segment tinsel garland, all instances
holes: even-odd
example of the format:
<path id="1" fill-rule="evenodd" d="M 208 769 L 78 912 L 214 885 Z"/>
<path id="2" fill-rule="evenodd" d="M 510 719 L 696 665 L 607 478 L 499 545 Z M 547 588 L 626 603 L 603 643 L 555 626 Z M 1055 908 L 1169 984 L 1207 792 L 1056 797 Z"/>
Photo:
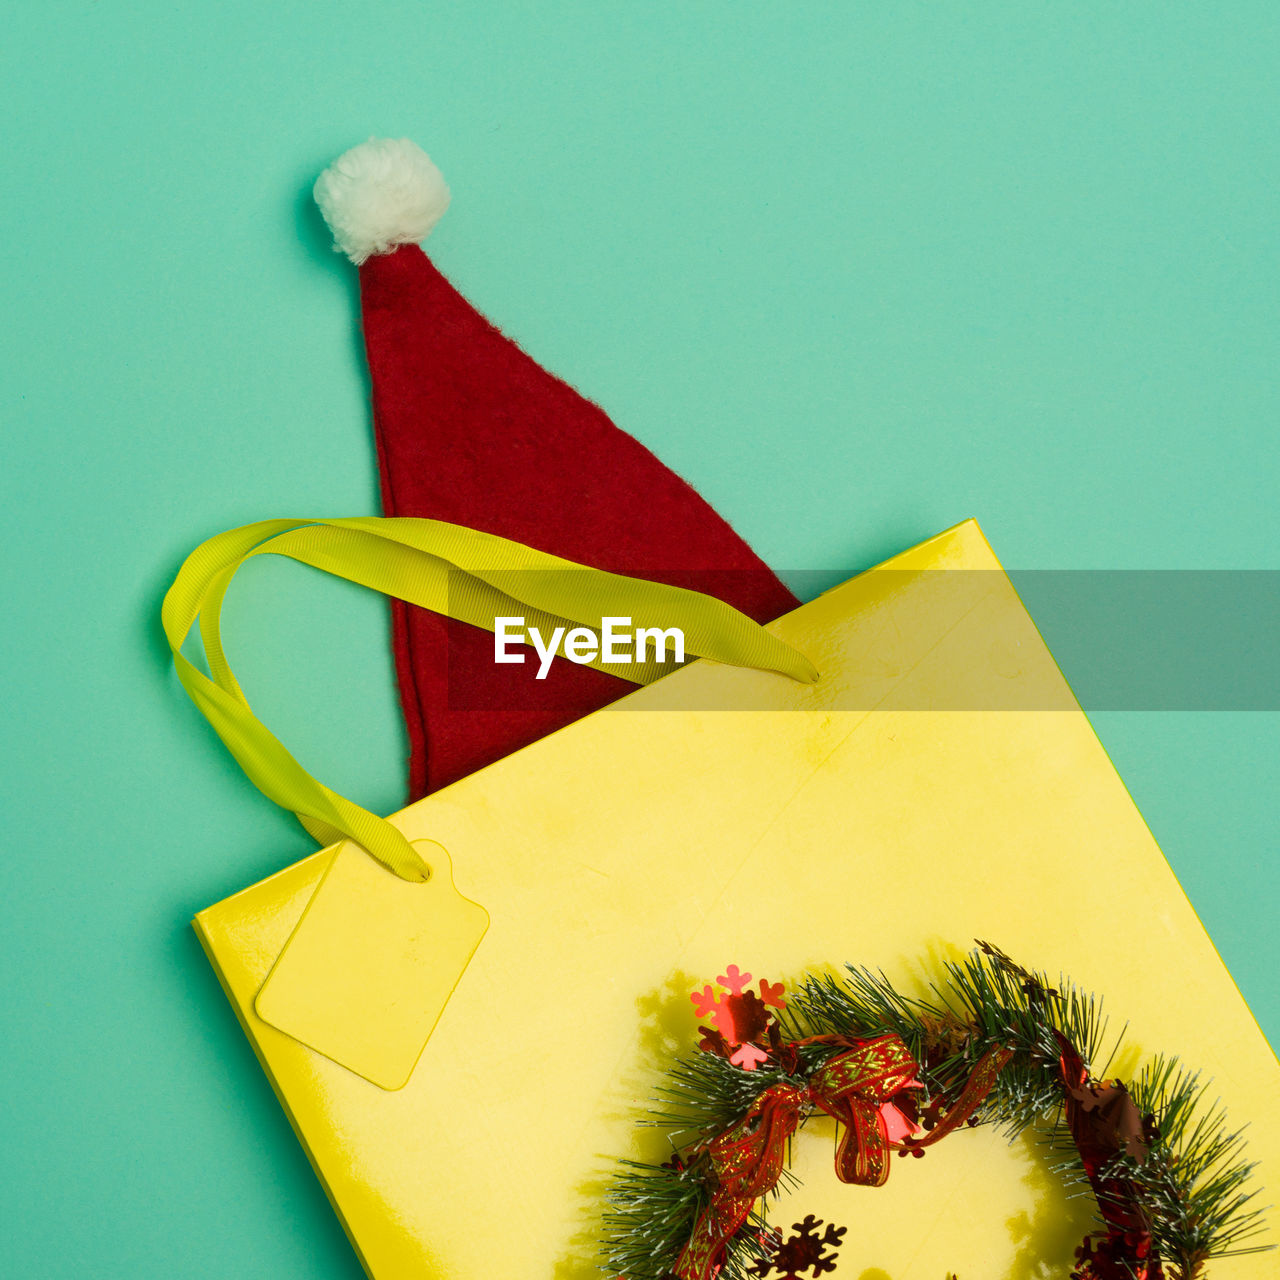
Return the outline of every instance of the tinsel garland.
<path id="1" fill-rule="evenodd" d="M 1203 1280 L 1209 1260 L 1271 1247 L 1248 1244 L 1263 1227 L 1241 1134 L 1229 1130 L 1220 1106 L 1207 1103 L 1198 1076 L 1170 1058 L 1153 1059 L 1129 1084 L 1095 1078 L 1088 1067 L 1100 1054 L 1104 1026 L 1098 1001 L 1063 979 L 1056 984 L 1019 966 L 990 944 L 983 943 L 962 963 L 950 963 L 927 999 L 904 996 L 880 973 L 849 965 L 844 976 L 809 976 L 786 998 L 780 985 L 761 981 L 758 995 L 735 967 L 691 998 L 707 1025 L 697 1053 L 675 1061 L 646 1122 L 666 1129 L 675 1154 L 662 1165 L 623 1161 L 608 1196 L 603 1261 L 608 1274 L 632 1280 L 749 1280 L 812 1265 L 812 1275 L 830 1270 L 843 1232 L 807 1217 L 789 1241 L 767 1222 L 768 1199 L 792 1177 L 784 1162 L 789 1137 L 815 1109 L 835 1116 L 842 1126 L 836 1171 L 842 1180 L 875 1186 L 888 1177 L 888 1153 L 915 1154 L 961 1125 L 992 1124 L 1012 1139 L 1031 1130 L 1053 1149 L 1060 1177 L 1092 1187 L 1101 1222 L 1077 1249 L 1073 1280 Z"/>

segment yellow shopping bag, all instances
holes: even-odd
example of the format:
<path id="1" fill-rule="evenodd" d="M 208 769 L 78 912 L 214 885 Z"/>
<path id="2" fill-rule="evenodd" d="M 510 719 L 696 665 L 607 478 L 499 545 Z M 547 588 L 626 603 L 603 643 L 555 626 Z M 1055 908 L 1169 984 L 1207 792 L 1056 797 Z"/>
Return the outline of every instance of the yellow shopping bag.
<path id="1" fill-rule="evenodd" d="M 1212 1077 L 1212 1091 L 1247 1130 L 1258 1182 L 1280 1182 L 1280 1067 L 977 526 L 968 521 L 817 598 L 766 628 L 820 671 L 816 684 L 724 661 L 694 662 L 390 818 L 402 845 L 382 844 L 383 861 L 448 858 L 459 896 L 488 912 L 485 933 L 401 1088 L 372 1082 L 379 1066 L 346 1065 L 261 1017 L 262 992 L 328 869 L 354 857 L 391 880 L 349 843 L 323 850 L 199 914 L 195 928 L 368 1273 L 377 1280 L 568 1280 L 597 1275 L 602 1198 L 620 1158 L 663 1159 L 663 1134 L 637 1124 L 672 1054 L 688 1052 L 698 1037 L 688 991 L 736 965 L 779 982 L 849 962 L 881 969 L 904 991 L 921 990 L 941 962 L 988 938 L 1027 966 L 1064 973 L 1102 997 L 1136 1051 L 1177 1053 Z M 1067 1200 L 1042 1152 L 984 1129 L 956 1134 L 877 1189 L 843 1185 L 831 1176 L 831 1124 L 810 1123 L 795 1140 L 790 1165 L 800 1179 L 771 1214 L 784 1225 L 810 1214 L 848 1227 L 835 1275 L 857 1280 L 1064 1276 L 1091 1214 L 1088 1199 Z M 1276 1274 L 1274 1254 L 1216 1261 L 1214 1278 L 1252 1280 Z M 335 808 L 318 829 L 352 831 L 353 815 Z"/>

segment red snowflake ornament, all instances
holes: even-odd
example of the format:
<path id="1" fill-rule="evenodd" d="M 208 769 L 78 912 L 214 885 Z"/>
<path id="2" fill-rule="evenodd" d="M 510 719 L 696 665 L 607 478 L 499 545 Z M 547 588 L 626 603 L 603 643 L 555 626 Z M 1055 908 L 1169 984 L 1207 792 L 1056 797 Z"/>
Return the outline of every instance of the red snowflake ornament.
<path id="1" fill-rule="evenodd" d="M 784 1242 L 778 1233 L 772 1233 L 770 1238 L 762 1241 L 770 1256 L 757 1260 L 750 1273 L 765 1280 L 777 1276 L 782 1280 L 804 1280 L 805 1274 L 816 1277 L 835 1270 L 837 1255 L 835 1250 L 841 1243 L 847 1229 L 826 1224 L 821 1236 L 817 1230 L 825 1225 L 813 1215 L 807 1215 L 802 1222 L 793 1225 L 794 1234 Z"/>
<path id="2" fill-rule="evenodd" d="M 760 982 L 761 999 L 766 1006 L 781 1009 L 785 1007 L 784 986 L 781 982 L 772 985 L 762 978 Z"/>
<path id="3" fill-rule="evenodd" d="M 696 1017 L 705 1018 L 714 1016 L 713 1012 L 720 1002 L 720 998 L 711 985 L 707 983 L 701 992 L 696 991 L 691 994 L 690 998 L 695 1007 Z"/>
<path id="4" fill-rule="evenodd" d="M 703 1034 L 698 1047 L 723 1057 L 744 1070 L 753 1070 L 777 1048 L 776 1020 L 769 1010 L 785 1008 L 783 983 L 770 983 L 764 979 L 759 980 L 760 995 L 749 989 L 752 975 L 731 964 L 716 980 L 722 991 L 717 992 L 710 984 L 692 992 L 690 998 L 698 1017 L 707 1019 L 712 1025 L 699 1028 Z"/>
<path id="5" fill-rule="evenodd" d="M 729 1061 L 745 1070 L 754 1070 L 756 1066 L 768 1059 L 768 1053 L 749 1042 L 738 1046 L 729 1057 Z"/>
<path id="6" fill-rule="evenodd" d="M 734 995 L 740 995 L 753 976 L 749 973 L 744 973 L 735 964 L 727 966 L 726 975 L 717 976 L 717 983 Z"/>

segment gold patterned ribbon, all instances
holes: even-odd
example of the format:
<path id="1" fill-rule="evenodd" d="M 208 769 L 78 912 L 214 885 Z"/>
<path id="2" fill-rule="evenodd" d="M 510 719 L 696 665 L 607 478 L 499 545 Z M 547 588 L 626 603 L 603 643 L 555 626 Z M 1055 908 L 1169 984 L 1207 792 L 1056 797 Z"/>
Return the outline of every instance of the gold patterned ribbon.
<path id="1" fill-rule="evenodd" d="M 674 1271 L 683 1280 L 713 1280 L 726 1243 L 746 1221 L 756 1200 L 775 1186 L 784 1167 L 787 1141 L 794 1134 L 808 1105 L 808 1090 L 786 1082 L 765 1090 L 740 1122 L 711 1141 L 705 1151 L 716 1181 L 710 1204 L 700 1217 Z"/>
<path id="2" fill-rule="evenodd" d="M 844 1041 L 854 1047 L 824 1062 L 805 1086 L 783 1082 L 764 1091 L 741 1120 L 701 1149 L 714 1178 L 711 1202 L 700 1216 L 674 1271 L 681 1280 L 713 1280 L 728 1241 L 746 1222 L 756 1201 L 776 1186 L 785 1164 L 787 1144 L 812 1106 L 834 1117 L 841 1127 L 835 1158 L 836 1174 L 843 1183 L 878 1187 L 887 1181 L 891 1154 L 896 1145 L 889 1140 L 881 1107 L 914 1081 L 918 1066 L 904 1042 L 891 1032 L 867 1041 Z M 928 1146 L 970 1119 L 1011 1055 L 1007 1049 L 991 1050 L 977 1063 L 953 1109 L 926 1137 L 900 1144 L 909 1150 Z"/>

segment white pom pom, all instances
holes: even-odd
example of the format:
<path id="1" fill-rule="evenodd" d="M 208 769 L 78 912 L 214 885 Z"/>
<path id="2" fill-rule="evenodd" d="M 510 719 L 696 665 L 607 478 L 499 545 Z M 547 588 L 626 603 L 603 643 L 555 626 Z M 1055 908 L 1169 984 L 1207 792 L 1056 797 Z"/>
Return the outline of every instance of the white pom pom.
<path id="1" fill-rule="evenodd" d="M 342 154 L 316 181 L 313 194 L 335 241 L 335 250 L 345 253 L 357 266 L 372 255 L 390 252 L 398 245 L 423 241 L 449 206 L 450 192 L 439 170 L 421 148 L 408 139 L 371 139 Z"/>

